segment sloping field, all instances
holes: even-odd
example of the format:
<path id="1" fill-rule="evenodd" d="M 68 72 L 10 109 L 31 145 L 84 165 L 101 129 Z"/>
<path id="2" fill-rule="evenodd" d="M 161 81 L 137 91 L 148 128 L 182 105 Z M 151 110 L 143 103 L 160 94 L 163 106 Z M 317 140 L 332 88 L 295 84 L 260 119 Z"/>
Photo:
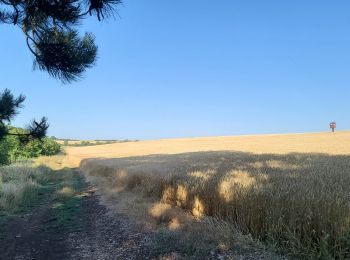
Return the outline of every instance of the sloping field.
<path id="1" fill-rule="evenodd" d="M 273 245 L 287 253 L 297 257 L 329 259 L 333 258 L 346 259 L 350 257 L 350 131 L 346 132 L 224 137 L 216 137 L 144 141 L 87 147 L 70 147 L 66 149 L 68 162 L 73 165 L 79 165 L 88 178 L 99 186 L 106 196 L 121 199 L 126 194 L 126 201 L 116 200 L 114 204 L 123 205 L 126 212 L 137 209 L 142 218 L 151 216 L 170 229 L 183 230 L 187 222 L 177 214 L 172 213 L 171 206 L 189 212 L 198 219 L 211 216 L 239 228 L 241 232 L 270 245 Z M 215 223 L 210 233 L 225 234 L 227 229 L 217 230 Z M 224 241 L 222 237 L 231 238 L 231 234 L 219 236 L 218 241 Z M 227 249 L 232 247 L 229 239 L 225 241 Z M 190 239 L 199 241 L 202 236 Z M 139 198 L 131 200 L 135 194 Z"/>
<path id="2" fill-rule="evenodd" d="M 233 136 L 221 137 L 211 137 L 178 139 L 167 139 L 151 141 L 143 141 L 111 144 L 98 146 L 84 147 L 67 147 L 66 150 L 69 159 L 72 163 L 79 164 L 82 159 L 95 158 L 118 158 L 159 154 L 174 154 L 205 151 L 234 151 L 247 152 L 259 154 L 268 153 L 280 154 L 295 153 L 321 153 L 338 155 L 345 154 L 350 154 L 350 131 L 342 131 L 344 132 L 328 133 L 288 134 L 272 135 Z"/>

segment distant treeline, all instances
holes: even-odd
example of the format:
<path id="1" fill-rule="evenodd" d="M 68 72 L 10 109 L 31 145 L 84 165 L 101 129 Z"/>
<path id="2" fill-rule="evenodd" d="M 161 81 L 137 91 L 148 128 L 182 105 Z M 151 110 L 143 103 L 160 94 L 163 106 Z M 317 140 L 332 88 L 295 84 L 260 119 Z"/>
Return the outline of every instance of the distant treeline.
<path id="1" fill-rule="evenodd" d="M 84 141 L 72 143 L 70 145 L 69 141 L 65 140 L 63 144 L 65 146 L 77 146 L 75 147 L 84 146 L 89 146 L 100 145 L 114 143 L 114 141 L 110 141 L 102 142 L 98 141 L 96 142 Z"/>
<path id="2" fill-rule="evenodd" d="M 83 141 L 77 142 L 77 140 L 66 139 L 64 140 L 60 139 L 60 141 L 63 141 L 63 146 L 72 146 L 76 147 L 83 146 L 89 146 L 102 145 L 115 143 L 134 142 L 139 141 L 137 140 L 131 140 L 127 139 L 123 140 L 101 140 L 87 141 Z M 68 142 L 72 141 L 75 143 L 70 143 Z M 59 140 L 58 138 L 57 140 Z"/>
<path id="3" fill-rule="evenodd" d="M 59 143 L 50 138 L 45 138 L 41 141 L 37 140 L 32 140 L 26 143 L 21 143 L 17 136 L 9 135 L 4 138 L 4 139 L 0 141 L 0 165 L 9 164 L 19 160 L 38 157 L 43 155 L 48 156 L 57 154 L 61 151 L 61 147 Z M 11 132 L 22 133 L 26 132 L 20 128 L 10 127 Z"/>

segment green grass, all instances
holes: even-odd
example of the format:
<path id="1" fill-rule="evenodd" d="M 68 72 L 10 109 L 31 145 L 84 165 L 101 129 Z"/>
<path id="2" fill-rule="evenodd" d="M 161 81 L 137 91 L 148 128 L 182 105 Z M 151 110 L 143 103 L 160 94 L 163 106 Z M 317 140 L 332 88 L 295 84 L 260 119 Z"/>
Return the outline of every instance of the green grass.
<path id="1" fill-rule="evenodd" d="M 44 229 L 49 230 L 58 230 L 59 232 L 72 231 L 79 231 L 84 227 L 86 220 L 82 204 L 84 195 L 83 190 L 85 185 L 82 177 L 75 172 L 69 169 L 60 171 L 61 179 L 59 184 L 57 187 L 54 195 L 55 197 L 52 202 L 51 207 L 50 217 L 45 225 Z"/>

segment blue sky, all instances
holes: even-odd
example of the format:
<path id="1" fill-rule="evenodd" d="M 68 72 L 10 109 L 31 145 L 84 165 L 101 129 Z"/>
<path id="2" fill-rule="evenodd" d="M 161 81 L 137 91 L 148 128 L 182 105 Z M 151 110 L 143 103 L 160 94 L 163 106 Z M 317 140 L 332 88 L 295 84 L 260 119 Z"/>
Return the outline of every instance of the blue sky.
<path id="1" fill-rule="evenodd" d="M 94 32 L 99 48 L 99 58 L 95 67 L 87 71 L 85 78 L 71 85 L 64 85 L 42 72 L 32 70 L 32 57 L 26 47 L 24 37 L 16 27 L 1 25 L 0 89 L 9 88 L 16 94 L 22 93 L 27 96 L 25 108 L 12 124 L 23 126 L 32 118 L 46 115 L 51 123 L 49 134 L 64 138 L 94 139 L 121 138 L 150 139 L 178 137 L 320 131 L 328 131 L 328 123 L 333 120 L 337 121 L 339 129 L 350 129 L 349 113 L 350 109 L 350 1 L 303 0 L 275 1 L 248 0 L 232 1 L 181 0 L 175 1 L 153 0 L 144 1 L 124 0 L 124 5 L 119 7 L 119 18 L 99 23 L 95 18 L 85 19 L 82 31 Z"/>

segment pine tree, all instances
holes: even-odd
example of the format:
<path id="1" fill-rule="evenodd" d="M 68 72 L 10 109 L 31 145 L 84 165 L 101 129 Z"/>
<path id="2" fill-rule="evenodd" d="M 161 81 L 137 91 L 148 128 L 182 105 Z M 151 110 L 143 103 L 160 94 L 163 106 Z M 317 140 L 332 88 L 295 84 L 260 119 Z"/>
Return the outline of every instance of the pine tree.
<path id="1" fill-rule="evenodd" d="M 81 78 L 86 69 L 94 65 L 97 54 L 97 48 L 94 37 L 91 33 L 86 33 L 82 36 L 79 35 L 77 28 L 81 25 L 81 21 L 88 16 L 93 16 L 97 17 L 98 21 L 115 15 L 117 5 L 121 4 L 121 0 L 0 0 L 0 23 L 17 26 L 23 31 L 29 51 L 33 54 L 34 62 L 33 60 L 34 67 L 47 72 L 53 77 L 60 80 L 64 83 L 69 83 Z M 22 94 L 16 98 L 12 95 L 11 91 L 7 89 L 0 94 L 0 141 L 7 135 L 15 135 L 19 137 L 22 142 L 27 142 L 32 139 L 43 139 L 49 126 L 45 117 L 38 121 L 34 120 L 27 126 L 25 133 L 20 133 L 11 131 L 7 124 L 17 115 L 23 104 L 25 98 Z"/>
<path id="2" fill-rule="evenodd" d="M 97 49 L 95 43 L 94 36 L 90 33 L 86 33 L 81 37 L 76 29 L 81 23 L 82 20 L 88 16 L 95 16 L 100 21 L 111 16 L 114 16 L 117 5 L 121 4 L 121 0 L 0 0 L 0 23 L 18 26 L 25 34 L 27 46 L 34 57 L 34 68 L 46 71 L 52 76 L 66 83 L 76 80 L 82 77 L 84 71 L 95 64 Z"/>
<path id="3" fill-rule="evenodd" d="M 48 130 L 49 125 L 45 117 L 38 121 L 34 120 L 26 127 L 25 131 L 20 132 L 16 131 L 11 131 L 11 129 L 8 125 L 19 112 L 19 109 L 23 108 L 23 102 L 25 101 L 25 97 L 22 95 L 17 96 L 19 97 L 14 97 L 10 90 L 6 89 L 0 94 L 0 141 L 7 135 L 17 136 L 21 142 L 25 143 L 35 139 L 40 140 L 46 136 L 47 128 Z"/>

